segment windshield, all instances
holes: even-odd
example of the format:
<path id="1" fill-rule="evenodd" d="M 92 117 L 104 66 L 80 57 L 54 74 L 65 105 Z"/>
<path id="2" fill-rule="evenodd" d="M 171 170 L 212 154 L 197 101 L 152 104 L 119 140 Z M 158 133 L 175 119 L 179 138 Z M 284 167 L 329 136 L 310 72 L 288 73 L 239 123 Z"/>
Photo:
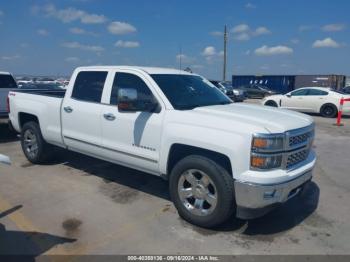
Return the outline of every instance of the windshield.
<path id="1" fill-rule="evenodd" d="M 196 107 L 208 106 L 213 105 L 218 105 L 229 104 L 233 102 L 212 84 L 207 80 L 199 76 L 191 75 L 160 74 L 153 74 L 151 76 L 161 89 L 172 105 L 175 109 L 180 110 L 192 109 Z"/>
<path id="2" fill-rule="evenodd" d="M 10 89 L 17 88 L 17 85 L 13 77 L 10 75 L 5 74 L 3 75 L 0 74 L 0 88 L 8 88 Z"/>

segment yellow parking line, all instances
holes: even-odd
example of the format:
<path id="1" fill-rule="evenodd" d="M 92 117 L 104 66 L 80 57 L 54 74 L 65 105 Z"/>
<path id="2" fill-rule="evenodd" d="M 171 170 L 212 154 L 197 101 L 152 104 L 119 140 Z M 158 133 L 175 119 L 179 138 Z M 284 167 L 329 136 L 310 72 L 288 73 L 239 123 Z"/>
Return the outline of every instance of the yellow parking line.
<path id="1" fill-rule="evenodd" d="M 16 211 L 12 213 L 7 216 L 6 217 L 12 221 L 16 226 L 16 227 L 22 231 L 39 232 L 39 231 L 28 218 L 25 217 L 19 210 Z M 0 196 L 0 210 L 4 210 L 5 211 L 11 208 L 13 208 L 13 205 L 12 205 Z"/>

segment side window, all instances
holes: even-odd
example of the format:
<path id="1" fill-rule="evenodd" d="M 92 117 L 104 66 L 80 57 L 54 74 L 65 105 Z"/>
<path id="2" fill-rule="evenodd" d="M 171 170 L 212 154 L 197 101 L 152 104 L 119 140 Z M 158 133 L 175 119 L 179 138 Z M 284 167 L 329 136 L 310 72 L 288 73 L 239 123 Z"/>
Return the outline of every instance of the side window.
<path id="1" fill-rule="evenodd" d="M 110 100 L 110 104 L 115 105 L 117 105 L 118 99 L 118 91 L 121 89 L 135 89 L 137 93 L 137 104 L 141 105 L 147 102 L 151 101 L 155 101 L 155 99 L 152 93 L 144 81 L 139 77 L 133 74 L 127 73 L 116 73 L 113 84 Z"/>
<path id="2" fill-rule="evenodd" d="M 307 95 L 309 90 L 307 89 L 300 89 L 302 90 L 297 90 L 292 92 L 291 95 L 294 96 L 303 96 Z"/>
<path id="3" fill-rule="evenodd" d="M 310 89 L 308 95 L 311 96 L 324 96 L 328 95 L 328 92 L 320 90 L 314 89 Z"/>
<path id="4" fill-rule="evenodd" d="M 100 71 L 87 71 L 78 73 L 77 77 L 75 81 L 72 94 L 72 98 L 84 101 L 100 103 L 103 89 L 108 72 Z"/>

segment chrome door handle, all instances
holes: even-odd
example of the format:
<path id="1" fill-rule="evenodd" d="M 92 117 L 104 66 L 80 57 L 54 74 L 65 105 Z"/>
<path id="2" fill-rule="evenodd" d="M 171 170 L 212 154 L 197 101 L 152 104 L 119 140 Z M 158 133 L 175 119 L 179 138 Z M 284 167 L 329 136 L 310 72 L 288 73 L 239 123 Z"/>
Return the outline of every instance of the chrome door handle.
<path id="1" fill-rule="evenodd" d="M 69 106 L 63 108 L 65 112 L 70 113 L 74 110 Z"/>
<path id="2" fill-rule="evenodd" d="M 107 113 L 103 115 L 105 119 L 111 121 L 115 120 L 116 117 L 111 113 Z"/>

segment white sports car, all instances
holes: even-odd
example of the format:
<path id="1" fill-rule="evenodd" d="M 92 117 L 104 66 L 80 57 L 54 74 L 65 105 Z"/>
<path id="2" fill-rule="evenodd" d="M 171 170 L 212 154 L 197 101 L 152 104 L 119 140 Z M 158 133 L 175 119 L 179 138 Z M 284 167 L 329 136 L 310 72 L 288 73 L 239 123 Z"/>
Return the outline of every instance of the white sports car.
<path id="1" fill-rule="evenodd" d="M 306 87 L 297 89 L 286 94 L 282 95 L 275 95 L 269 96 L 263 99 L 262 102 L 263 105 L 283 108 L 293 110 L 310 113 L 320 113 L 324 117 L 336 117 L 340 106 L 340 102 L 341 98 L 350 98 L 350 95 L 329 88 L 319 87 Z M 350 113 L 350 102 L 345 102 L 343 108 L 343 113 Z"/>

